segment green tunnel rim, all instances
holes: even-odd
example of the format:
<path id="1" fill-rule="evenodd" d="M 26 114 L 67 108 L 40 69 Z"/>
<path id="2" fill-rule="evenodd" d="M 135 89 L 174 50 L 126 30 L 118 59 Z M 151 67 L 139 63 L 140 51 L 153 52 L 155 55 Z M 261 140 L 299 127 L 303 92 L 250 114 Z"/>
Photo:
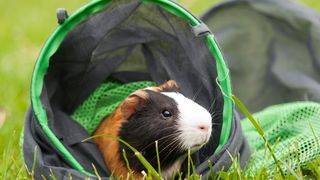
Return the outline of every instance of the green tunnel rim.
<path id="1" fill-rule="evenodd" d="M 34 67 L 31 83 L 31 104 L 36 118 L 44 132 L 52 143 L 61 153 L 74 169 L 89 176 L 94 175 L 84 169 L 84 168 L 66 148 L 59 140 L 49 127 L 48 124 L 48 119 L 45 108 L 43 106 L 40 98 L 43 87 L 45 74 L 49 66 L 49 60 L 61 43 L 68 32 L 74 27 L 88 16 L 100 10 L 108 4 L 111 0 L 94 0 L 81 8 L 73 14 L 62 24 L 58 26 L 48 39 L 42 49 Z M 223 121 L 220 140 L 216 152 L 220 151 L 221 149 L 227 142 L 231 131 L 233 108 L 233 103 L 231 99 L 231 86 L 229 72 L 221 52 L 212 34 L 207 34 L 206 37 L 208 47 L 215 59 L 218 77 L 217 81 L 222 92 L 224 100 L 223 115 Z M 202 22 L 181 6 L 176 3 L 169 0 L 143 0 L 144 3 L 150 3 L 158 5 L 164 9 L 182 18 L 187 21 L 193 26 L 199 25 Z"/>

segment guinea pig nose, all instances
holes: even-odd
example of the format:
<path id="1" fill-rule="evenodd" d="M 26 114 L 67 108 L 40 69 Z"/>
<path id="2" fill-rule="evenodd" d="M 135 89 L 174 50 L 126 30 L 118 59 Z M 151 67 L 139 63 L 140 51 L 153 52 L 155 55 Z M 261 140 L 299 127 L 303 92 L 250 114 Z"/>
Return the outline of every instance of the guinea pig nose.
<path id="1" fill-rule="evenodd" d="M 207 125 L 198 125 L 198 128 L 202 131 L 207 132 L 209 130 L 209 126 Z"/>

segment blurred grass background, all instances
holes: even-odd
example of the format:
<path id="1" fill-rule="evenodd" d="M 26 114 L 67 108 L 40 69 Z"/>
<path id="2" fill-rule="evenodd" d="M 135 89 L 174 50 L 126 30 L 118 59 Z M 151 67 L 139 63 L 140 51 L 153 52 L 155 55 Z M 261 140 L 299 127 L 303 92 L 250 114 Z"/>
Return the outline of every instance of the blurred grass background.
<path id="1" fill-rule="evenodd" d="M 0 0 L 0 176 L 4 176 L 1 172 L 4 172 L 4 168 L 8 168 L 7 160 L 16 162 L 16 166 L 21 165 L 21 157 L 18 143 L 25 113 L 29 104 L 29 89 L 33 65 L 42 46 L 47 38 L 57 25 L 55 11 L 59 7 L 65 7 L 70 14 L 89 1 L 87 0 L 71 0 L 67 1 L 61 0 L 42 1 L 38 0 L 19 1 L 13 0 Z M 184 6 L 196 14 L 199 15 L 214 4 L 222 0 L 179 0 Z M 300 1 L 320 12 L 320 0 L 298 0 Z"/>

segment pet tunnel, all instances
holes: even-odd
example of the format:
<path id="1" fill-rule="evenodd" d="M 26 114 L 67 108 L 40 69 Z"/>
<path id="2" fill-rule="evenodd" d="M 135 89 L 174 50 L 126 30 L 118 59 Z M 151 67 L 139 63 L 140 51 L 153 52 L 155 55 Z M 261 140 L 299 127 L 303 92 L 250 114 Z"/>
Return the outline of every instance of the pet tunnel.
<path id="1" fill-rule="evenodd" d="M 107 84 L 111 80 L 117 82 L 117 87 L 131 86 L 128 91 L 138 88 L 129 85 L 136 83 L 151 82 L 158 84 L 170 79 L 175 80 L 186 97 L 193 98 L 202 106 L 215 113 L 213 120 L 213 130 L 212 137 L 208 144 L 193 155 L 193 160 L 199 173 L 206 177 L 209 173 L 208 159 L 214 164 L 214 170 L 227 169 L 232 164 L 229 153 L 240 154 L 242 166 L 249 156 L 249 149 L 242 132 L 239 120 L 234 113 L 231 92 L 229 73 L 214 37 L 206 25 L 177 3 L 167 0 L 94 0 L 80 9 L 69 17 L 59 11 L 58 16 L 60 24 L 47 41 L 41 51 L 34 68 L 31 87 L 31 106 L 26 117 L 23 138 L 23 151 L 25 163 L 29 169 L 34 168 L 34 174 L 36 179 L 53 175 L 58 179 L 69 178 L 70 174 L 73 179 L 82 179 L 89 176 L 93 178 L 98 174 L 102 177 L 107 177 L 112 174 L 106 167 L 99 151 L 93 141 L 81 142 L 92 135 L 86 125 L 74 119 L 72 115 L 100 87 Z M 121 100 L 115 91 L 114 99 L 109 96 L 109 100 Z"/>
<path id="2" fill-rule="evenodd" d="M 320 13 L 298 2 L 290 0 L 234 0 L 224 2 L 209 9 L 201 18 L 209 28 L 214 30 L 216 39 L 223 50 L 224 56 L 230 70 L 230 76 L 232 77 L 233 93 L 238 96 L 245 105 L 259 122 L 265 133 L 269 143 L 274 147 L 273 151 L 276 157 L 283 162 L 282 167 L 289 175 L 291 170 L 301 169 L 308 172 L 308 164 L 320 157 L 320 79 Z M 266 153 L 265 144 L 258 132 L 246 118 L 240 122 L 245 136 L 249 143 L 252 154 L 243 172 L 254 176 L 262 172 L 263 168 L 269 171 L 271 180 L 276 165 L 275 161 Z"/>

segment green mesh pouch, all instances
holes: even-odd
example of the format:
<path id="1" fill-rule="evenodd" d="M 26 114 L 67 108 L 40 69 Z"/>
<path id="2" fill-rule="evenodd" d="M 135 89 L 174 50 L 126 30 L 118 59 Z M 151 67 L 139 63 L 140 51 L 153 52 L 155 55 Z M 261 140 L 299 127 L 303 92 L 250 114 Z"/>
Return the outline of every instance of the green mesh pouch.
<path id="1" fill-rule="evenodd" d="M 262 127 L 269 142 L 273 148 L 276 157 L 285 163 L 284 170 L 288 170 L 288 166 L 292 169 L 299 167 L 306 167 L 307 163 L 320 156 L 320 104 L 309 102 L 299 102 L 295 103 L 292 103 L 272 106 L 258 113 L 254 114 L 254 117 L 258 120 Z M 275 163 L 270 154 L 265 148 L 265 144 L 257 132 L 248 119 L 243 119 L 242 124 L 243 130 L 253 153 L 251 160 L 247 163 L 246 170 L 247 173 L 253 175 L 263 168 L 271 171 L 275 169 Z"/>
<path id="2" fill-rule="evenodd" d="M 111 114 L 124 99 L 129 95 L 136 90 L 151 86 L 155 86 L 155 83 L 150 81 L 144 81 L 134 82 L 126 84 L 123 84 L 119 82 L 109 80 L 103 83 L 85 100 L 83 104 L 78 107 L 71 116 L 72 118 L 80 124 L 91 134 L 93 133 L 96 128 L 104 118 Z"/>

